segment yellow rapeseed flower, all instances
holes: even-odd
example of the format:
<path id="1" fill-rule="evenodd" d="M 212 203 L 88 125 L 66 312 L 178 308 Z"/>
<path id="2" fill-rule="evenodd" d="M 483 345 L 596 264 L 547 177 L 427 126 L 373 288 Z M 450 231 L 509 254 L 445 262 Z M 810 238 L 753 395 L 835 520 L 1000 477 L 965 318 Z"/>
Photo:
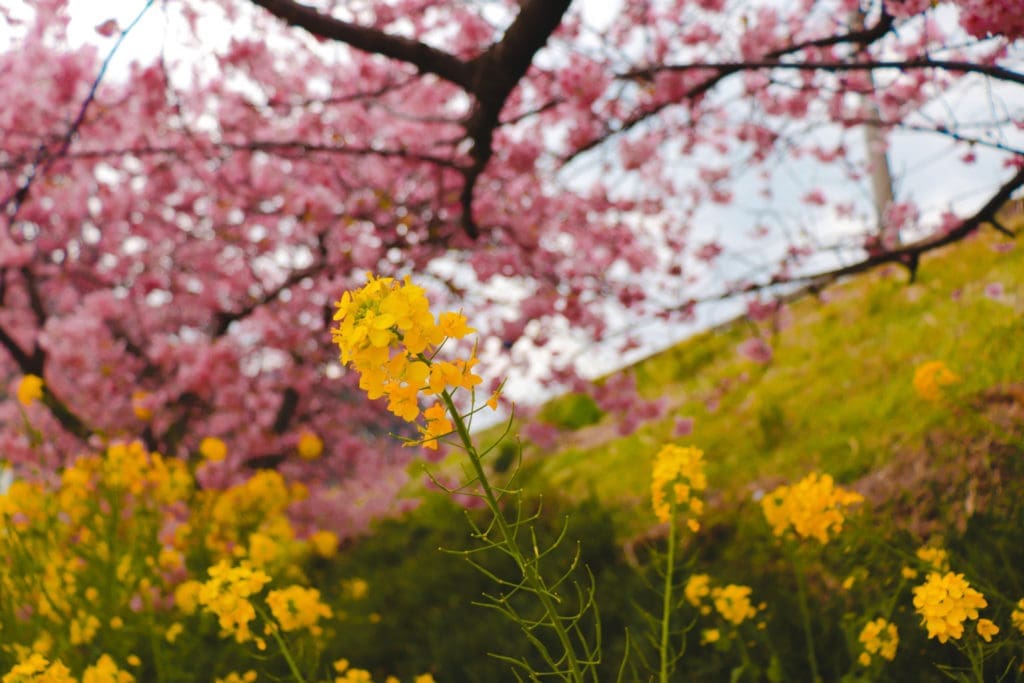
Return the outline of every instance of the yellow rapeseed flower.
<path id="1" fill-rule="evenodd" d="M 41 654 L 33 653 L 24 661 L 14 666 L 0 681 L 4 683 L 77 683 L 76 679 L 71 675 L 70 671 L 65 665 L 58 661 L 51 663 Z"/>
<path id="2" fill-rule="evenodd" d="M 947 367 L 943 361 L 936 360 L 924 363 L 915 370 L 913 381 L 914 389 L 920 397 L 928 401 L 937 402 L 943 398 L 943 387 L 957 382 L 961 379 Z"/>
<path id="3" fill-rule="evenodd" d="M 132 683 L 136 680 L 129 672 L 121 670 L 109 655 L 103 653 L 96 664 L 87 668 L 84 672 L 82 678 L 82 683 Z"/>
<path id="4" fill-rule="evenodd" d="M 33 374 L 26 374 L 21 379 L 16 391 L 16 395 L 19 402 L 26 407 L 30 406 L 34 401 L 43 399 L 43 387 L 44 383 L 42 378 Z"/>
<path id="5" fill-rule="evenodd" d="M 146 422 L 150 421 L 153 417 L 153 413 L 152 409 L 148 407 L 147 403 L 150 396 L 148 392 L 139 390 L 132 393 L 132 406 L 135 417 L 141 421 Z"/>
<path id="6" fill-rule="evenodd" d="M 201 440 L 198 450 L 201 456 L 209 461 L 216 462 L 224 460 L 227 455 L 227 447 L 224 441 L 217 437 L 206 437 Z"/>
<path id="7" fill-rule="evenodd" d="M 706 488 L 702 450 L 692 447 L 683 447 L 672 444 L 665 444 L 656 455 L 652 473 L 652 504 L 656 517 L 663 522 L 668 522 L 674 509 L 688 514 L 687 524 L 693 531 L 697 531 L 699 525 L 695 518 L 703 512 L 703 501 L 694 494 Z"/>
<path id="8" fill-rule="evenodd" d="M 757 610 L 752 604 L 750 600 L 752 589 L 747 586 L 730 584 L 724 587 L 711 589 L 711 596 L 716 610 L 725 620 L 737 626 L 747 619 L 756 616 Z"/>
<path id="9" fill-rule="evenodd" d="M 710 577 L 706 574 L 695 574 L 690 576 L 684 588 L 684 595 L 686 599 L 692 606 L 696 607 L 700 606 L 704 598 L 710 595 Z"/>
<path id="10" fill-rule="evenodd" d="M 968 619 L 978 619 L 978 610 L 987 606 L 987 602 L 981 593 L 971 588 L 963 574 L 948 572 L 944 575 L 937 572 L 928 573 L 925 584 L 913 588 L 915 611 L 921 616 L 922 624 L 928 629 L 928 638 L 937 638 L 941 643 L 945 643 L 950 639 L 960 639 L 963 633 L 963 623 Z"/>
<path id="11" fill-rule="evenodd" d="M 1024 635 L 1024 599 L 1022 599 L 1016 604 L 1016 608 L 1011 612 L 1011 622 L 1014 627 Z"/>
<path id="12" fill-rule="evenodd" d="M 232 567 L 226 560 L 222 560 L 219 564 L 207 570 L 211 578 L 199 588 L 198 602 L 207 610 L 217 615 L 219 624 L 224 632 L 235 637 L 236 642 L 245 642 L 253 638 L 248 624 L 256 617 L 255 609 L 251 603 L 249 598 L 262 590 L 265 585 L 271 581 L 269 576 L 245 563 Z"/>
<path id="13" fill-rule="evenodd" d="M 319 530 L 310 535 L 308 540 L 311 548 L 315 554 L 321 557 L 329 559 L 336 554 L 339 544 L 338 536 L 334 532 L 327 530 Z"/>
<path id="14" fill-rule="evenodd" d="M 859 641 L 864 645 L 864 651 L 860 656 L 858 661 L 867 666 L 871 660 L 871 655 L 876 654 L 886 660 L 892 661 L 895 657 L 899 641 L 897 627 L 883 618 L 878 618 L 865 624 L 859 636 Z"/>
<path id="15" fill-rule="evenodd" d="M 791 486 L 780 486 L 762 499 L 763 512 L 775 535 L 780 537 L 790 528 L 801 538 L 814 538 L 823 544 L 828 543 L 830 531 L 837 534 L 841 531 L 845 518 L 845 507 L 863 502 L 863 496 L 835 486 L 831 476 L 813 473 Z"/>
<path id="16" fill-rule="evenodd" d="M 297 446 L 298 455 L 305 460 L 314 460 L 322 456 L 324 444 L 320 437 L 315 433 L 305 429 L 300 435 Z"/>
<path id="17" fill-rule="evenodd" d="M 998 634 L 1001 629 L 990 620 L 986 618 L 983 618 L 978 620 L 976 627 L 979 636 L 987 642 L 991 642 L 993 636 Z"/>
<path id="18" fill-rule="evenodd" d="M 339 346 L 341 364 L 350 366 L 359 373 L 359 385 L 371 400 L 386 397 L 389 411 L 408 422 L 415 422 L 420 415 L 419 394 L 430 395 L 460 389 L 471 390 L 483 380 L 471 370 L 477 361 L 474 354 L 468 359 L 445 361 L 433 357 L 446 339 L 459 339 L 475 331 L 467 325 L 462 313 L 450 312 L 442 313 L 439 320 L 435 320 L 424 290 L 412 283 L 408 277 L 401 281 L 368 275 L 366 286 L 344 294 L 336 304 L 334 319 L 338 324 L 332 331 L 332 340 Z M 440 425 L 435 418 L 432 425 L 428 419 L 426 445 L 436 447 L 436 441 L 428 435 L 436 433 Z"/>
<path id="19" fill-rule="evenodd" d="M 249 670 L 243 674 L 239 674 L 235 672 L 230 672 L 224 678 L 215 678 L 215 683 L 252 683 L 257 680 L 258 676 L 257 672 L 254 670 Z"/>
<path id="20" fill-rule="evenodd" d="M 944 572 L 949 570 L 948 552 L 942 548 L 925 546 L 918 549 L 916 555 L 921 561 L 929 565 L 934 571 Z"/>
<path id="21" fill-rule="evenodd" d="M 291 631 L 307 627 L 314 635 L 318 635 L 322 630 L 318 623 L 320 617 L 329 618 L 333 616 L 332 610 L 320 601 L 320 592 L 315 589 L 293 585 L 280 590 L 270 591 L 266 599 L 271 612 L 284 631 Z"/>

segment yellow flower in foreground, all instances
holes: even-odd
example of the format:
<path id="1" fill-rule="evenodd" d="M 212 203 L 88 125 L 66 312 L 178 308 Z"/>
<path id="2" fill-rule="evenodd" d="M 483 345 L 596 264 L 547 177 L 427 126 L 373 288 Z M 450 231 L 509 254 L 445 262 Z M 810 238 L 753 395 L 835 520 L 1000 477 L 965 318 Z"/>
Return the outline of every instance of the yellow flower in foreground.
<path id="1" fill-rule="evenodd" d="M 835 486 L 831 475 L 813 473 L 791 486 L 780 486 L 762 499 L 763 512 L 775 535 L 780 537 L 791 527 L 800 538 L 814 538 L 823 544 L 829 542 L 829 532 L 840 533 L 846 516 L 843 508 L 862 502 L 863 496 Z"/>
<path id="2" fill-rule="evenodd" d="M 712 589 L 711 594 L 715 608 L 726 621 L 738 626 L 745 620 L 756 616 L 757 610 L 750 602 L 751 587 L 731 584 L 721 588 Z"/>
<path id="3" fill-rule="evenodd" d="M 947 367 L 943 361 L 936 360 L 927 362 L 919 366 L 915 371 L 913 382 L 914 389 L 920 397 L 928 401 L 939 402 L 943 396 L 942 387 L 958 382 L 960 378 Z"/>
<path id="4" fill-rule="evenodd" d="M 307 460 L 314 460 L 318 458 L 322 455 L 324 443 L 318 435 L 311 431 L 306 430 L 301 433 L 297 446 L 297 451 L 300 458 Z"/>
<path id="5" fill-rule="evenodd" d="M 307 627 L 315 636 L 323 630 L 317 625 L 320 617 L 329 618 L 333 616 L 332 609 L 320 602 L 320 592 L 314 589 L 293 585 L 281 590 L 270 591 L 266 599 L 271 612 L 284 631 L 291 631 Z"/>
<path id="6" fill-rule="evenodd" d="M 656 455 L 652 475 L 652 505 L 656 516 L 663 522 L 669 522 L 674 506 L 677 511 L 685 511 L 690 515 L 687 524 L 694 532 L 700 527 L 694 518 L 703 512 L 703 501 L 693 494 L 706 488 L 702 450 L 692 447 L 682 447 L 672 444 L 665 444 Z"/>
<path id="7" fill-rule="evenodd" d="M 27 374 L 22 377 L 17 388 L 16 393 L 18 401 L 26 407 L 31 405 L 34 401 L 43 399 L 43 381 L 41 377 L 33 374 Z"/>
<path id="8" fill-rule="evenodd" d="M 209 461 L 217 462 L 225 459 L 227 455 L 227 447 L 224 441 L 216 437 L 206 437 L 200 442 L 199 449 L 200 455 Z"/>
<path id="9" fill-rule="evenodd" d="M 1011 622 L 1014 627 L 1024 635 L 1024 599 L 1022 599 L 1017 603 L 1016 607 L 1011 614 Z"/>
<path id="10" fill-rule="evenodd" d="M 434 355 L 446 339 L 459 339 L 473 332 L 460 312 L 442 312 L 439 321 L 434 318 L 424 291 L 407 277 L 402 281 L 368 275 L 368 283 L 359 289 L 344 293 L 336 305 L 335 320 L 339 325 L 332 329 L 332 339 L 339 347 L 341 363 L 358 371 L 360 378 L 359 385 L 371 400 L 387 397 L 389 411 L 408 422 L 415 422 L 420 414 L 418 395 L 439 394 L 461 388 L 469 391 L 483 380 L 471 370 L 478 360 L 474 357 L 452 361 L 435 360 Z"/>
<path id="11" fill-rule="evenodd" d="M 864 645 L 864 652 L 860 655 L 859 660 L 865 666 L 869 664 L 871 659 L 870 655 L 875 654 L 891 662 L 895 657 L 899 641 L 897 627 L 883 618 L 878 618 L 867 623 L 862 630 L 859 636 L 859 641 Z"/>
<path id="12" fill-rule="evenodd" d="M 991 642 L 993 636 L 999 633 L 1000 629 L 991 620 L 983 618 L 978 621 L 976 627 L 978 634 L 987 642 Z"/>
<path id="13" fill-rule="evenodd" d="M 922 625 L 926 626 L 929 638 L 937 638 L 941 643 L 945 643 L 950 639 L 960 639 L 963 633 L 963 622 L 969 619 L 978 619 L 978 610 L 987 606 L 987 602 L 982 594 L 970 587 L 963 574 L 949 572 L 944 575 L 937 572 L 933 572 L 928 575 L 925 584 L 913 588 L 915 611 L 922 617 Z"/>

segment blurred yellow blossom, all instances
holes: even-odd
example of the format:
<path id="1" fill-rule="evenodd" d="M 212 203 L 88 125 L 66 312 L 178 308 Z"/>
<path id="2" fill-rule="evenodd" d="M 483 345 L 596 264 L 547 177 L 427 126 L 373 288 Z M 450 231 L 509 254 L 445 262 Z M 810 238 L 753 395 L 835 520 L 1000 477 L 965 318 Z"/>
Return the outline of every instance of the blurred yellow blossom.
<path id="1" fill-rule="evenodd" d="M 665 444 L 656 455 L 652 475 L 652 503 L 655 514 L 660 521 L 668 522 L 673 510 L 684 511 L 688 514 L 687 525 L 694 531 L 698 531 L 699 525 L 695 518 L 703 512 L 703 501 L 694 495 L 706 488 L 706 480 L 704 472 L 703 451 L 693 447 L 682 447 L 672 444 Z"/>
<path id="2" fill-rule="evenodd" d="M 227 455 L 227 447 L 224 441 L 217 437 L 206 437 L 201 440 L 198 450 L 201 456 L 207 460 L 214 462 L 223 461 Z"/>
<path id="3" fill-rule="evenodd" d="M 314 635 L 318 635 L 323 629 L 318 625 L 319 618 L 329 618 L 333 616 L 332 610 L 320 601 L 320 590 L 293 585 L 280 590 L 271 590 L 267 596 L 266 601 L 273 615 L 284 631 L 291 631 L 307 627 Z"/>
<path id="4" fill-rule="evenodd" d="M 324 444 L 320 437 L 315 433 L 305 429 L 300 435 L 297 446 L 298 455 L 305 460 L 314 460 L 322 456 Z"/>
<path id="5" fill-rule="evenodd" d="M 132 395 L 131 401 L 134 415 L 138 419 L 145 422 L 151 420 L 153 416 L 153 411 L 148 405 L 149 393 L 145 391 L 135 391 Z"/>
<path id="6" fill-rule="evenodd" d="M 174 600 L 176 605 L 184 614 L 189 615 L 194 614 L 199 605 L 199 593 L 202 585 L 199 581 L 193 580 L 188 580 L 178 585 L 174 591 Z"/>
<path id="7" fill-rule="evenodd" d="M 208 569 L 210 579 L 201 586 L 198 593 L 198 601 L 209 611 L 217 615 L 219 624 L 225 633 L 233 635 L 237 642 L 245 642 L 253 638 L 248 624 L 256 617 L 255 609 L 248 598 L 261 591 L 271 578 L 261 570 L 255 570 L 246 563 L 232 567 L 226 560 L 222 560 L 219 564 Z"/>
<path id="8" fill-rule="evenodd" d="M 979 636 L 987 642 L 991 642 L 993 636 L 998 634 L 1001 629 L 990 620 L 986 618 L 983 618 L 978 620 L 976 627 Z"/>
<path id="9" fill-rule="evenodd" d="M 701 643 L 703 644 L 714 643 L 719 641 L 721 637 L 720 630 L 713 628 L 711 629 L 704 629 L 701 633 Z"/>
<path id="10" fill-rule="evenodd" d="M 108 654 L 103 654 L 99 659 L 96 664 L 87 668 L 84 672 L 82 678 L 82 683 L 132 683 L 135 679 L 131 674 L 118 668 L 114 660 Z"/>
<path id="11" fill-rule="evenodd" d="M 1014 627 L 1024 635 L 1024 599 L 1019 600 L 1011 614 L 1011 622 Z"/>
<path id="12" fill-rule="evenodd" d="M 864 647 L 864 652 L 860 654 L 859 661 L 866 666 L 871 662 L 871 656 L 876 654 L 886 660 L 892 661 L 895 657 L 899 641 L 897 627 L 883 618 L 878 618 L 865 624 L 859 636 L 859 640 Z"/>
<path id="13" fill-rule="evenodd" d="M 328 559 L 336 555 L 339 544 L 338 536 L 334 532 L 327 530 L 319 530 L 310 535 L 308 540 L 313 551 L 318 556 Z"/>
<path id="14" fill-rule="evenodd" d="M 253 670 L 249 670 L 243 674 L 239 674 L 235 672 L 230 672 L 224 678 L 215 678 L 215 683 L 252 683 L 257 680 L 257 672 Z"/>
<path id="15" fill-rule="evenodd" d="M 735 625 L 740 625 L 744 620 L 755 617 L 758 610 L 750 603 L 751 588 L 746 586 L 730 584 L 724 587 L 711 589 L 711 596 L 716 610 L 725 620 Z"/>
<path id="16" fill-rule="evenodd" d="M 1 679 L 2 683 L 77 683 L 70 673 L 69 669 L 59 661 L 51 663 L 43 656 L 37 653 L 33 653 L 24 661 L 16 665 Z"/>
<path id="17" fill-rule="evenodd" d="M 913 382 L 914 389 L 920 397 L 928 401 L 935 402 L 940 401 L 943 395 L 942 387 L 956 383 L 961 379 L 948 368 L 943 361 L 935 360 L 921 364 L 915 371 Z"/>
<path id="18" fill-rule="evenodd" d="M 925 546 L 918 549 L 916 555 L 921 561 L 931 566 L 935 571 L 944 572 L 949 570 L 948 552 L 942 548 Z"/>
<path id="19" fill-rule="evenodd" d="M 963 622 L 969 619 L 978 619 L 978 610 L 988 605 L 981 593 L 971 588 L 964 575 L 951 572 L 944 574 L 933 572 L 928 574 L 924 584 L 913 589 L 913 602 L 916 612 L 922 617 L 922 625 L 926 626 L 929 638 L 936 638 L 942 643 L 946 643 L 950 638 L 959 639 L 963 633 Z"/>
<path id="20" fill-rule="evenodd" d="M 43 399 L 43 387 L 44 383 L 42 378 L 33 374 L 26 374 L 21 378 L 16 391 L 16 395 L 19 402 L 26 407 L 31 405 L 35 401 Z"/>
<path id="21" fill-rule="evenodd" d="M 829 532 L 840 533 L 846 516 L 843 508 L 862 502 L 863 496 L 835 486 L 831 475 L 813 473 L 791 486 L 780 486 L 762 499 L 763 512 L 775 535 L 781 537 L 790 527 L 800 538 L 814 538 L 823 544 L 829 542 Z"/>
<path id="22" fill-rule="evenodd" d="M 686 599 L 692 606 L 696 607 L 700 605 L 704 598 L 710 595 L 710 577 L 706 574 L 695 574 L 690 576 L 684 588 L 684 595 Z"/>

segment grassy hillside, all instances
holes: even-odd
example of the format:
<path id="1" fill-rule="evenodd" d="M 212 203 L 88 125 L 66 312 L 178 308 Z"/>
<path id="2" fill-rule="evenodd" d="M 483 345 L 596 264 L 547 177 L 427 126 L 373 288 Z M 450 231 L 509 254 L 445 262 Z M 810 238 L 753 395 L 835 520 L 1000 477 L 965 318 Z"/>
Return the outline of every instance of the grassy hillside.
<path id="1" fill-rule="evenodd" d="M 686 680 L 782 681 L 819 679 L 849 683 L 946 680 L 949 672 L 966 675 L 966 651 L 928 638 L 911 596 L 932 567 L 916 552 L 924 545 L 944 548 L 953 571 L 965 573 L 990 601 L 984 614 L 1004 630 L 970 680 L 987 682 L 995 671 L 1009 672 L 1000 680 L 1024 682 L 1024 646 L 1010 616 L 1024 590 L 1024 349 L 1024 248 L 988 232 L 923 259 L 915 283 L 898 267 L 858 277 L 793 303 L 777 323 L 740 320 L 689 340 L 627 368 L 645 398 L 663 398 L 670 409 L 627 436 L 619 435 L 619 415 L 602 415 L 590 398 L 568 395 L 548 403 L 538 414 L 562 426 L 554 448 L 525 444 L 519 485 L 526 490 L 525 510 L 532 512 L 543 495 L 535 532 L 541 546 L 564 531 L 565 542 L 544 568 L 559 575 L 579 551 L 578 563 L 594 581 L 601 616 L 605 667 L 599 680 L 612 680 L 628 645 L 633 663 L 652 660 L 649 616 L 658 609 L 668 535 L 651 510 L 650 485 L 653 456 L 664 442 L 698 446 L 706 454 L 708 486 L 700 533 L 686 535 L 675 561 L 677 589 L 699 574 L 717 586 L 746 585 L 759 602 L 757 620 L 731 626 L 706 605 L 677 600 L 672 622 Z M 503 615 L 471 604 L 495 589 L 489 577 L 469 568 L 465 555 L 437 552 L 474 546 L 465 521 L 486 519 L 453 504 L 447 495 L 427 493 L 421 506 L 402 519 L 386 521 L 331 566 L 339 577 L 366 576 L 374 589 L 338 628 L 337 638 L 358 650 L 366 667 L 407 675 L 430 669 L 441 681 L 512 681 L 506 663 L 482 653 L 527 656 L 523 637 Z M 760 495 L 812 472 L 825 472 L 867 498 L 838 539 L 826 545 L 775 538 L 758 503 Z M 862 628 L 877 617 L 899 626 L 900 653 L 894 661 L 863 664 Z M 914 369 L 940 359 L 960 377 L 938 402 L 926 401 L 913 388 Z M 774 349 L 770 363 L 756 363 L 739 354 L 736 347 L 757 333 Z M 516 451 L 512 439 L 487 459 L 504 473 Z M 683 438 L 674 433 L 678 418 L 693 418 L 693 432 Z M 457 478 L 458 454 L 434 471 Z M 487 557 L 489 571 L 500 571 L 504 558 L 496 551 Z M 478 435 L 478 444 L 496 439 L 498 429 Z M 624 680 L 648 680 L 634 673 Z"/>
<path id="2" fill-rule="evenodd" d="M 1009 402 L 1024 383 L 1024 250 L 1002 236 L 988 232 L 924 258 L 912 285 L 904 268 L 889 268 L 847 281 L 791 305 L 774 333 L 771 321 L 755 324 L 745 320 L 697 336 L 623 371 L 635 374 L 641 393 L 648 397 L 664 396 L 671 408 L 665 418 L 645 424 L 628 437 L 618 437 L 614 415 L 576 430 L 565 430 L 554 451 L 526 447 L 526 473 L 532 486 L 549 487 L 579 498 L 593 494 L 617 512 L 625 534 L 634 533 L 650 524 L 646 501 L 651 459 L 661 443 L 672 440 L 698 446 L 707 453 L 709 488 L 720 503 L 746 498 L 753 492 L 816 469 L 833 474 L 840 482 L 855 482 L 882 468 L 922 456 L 927 450 L 955 450 L 955 443 L 988 439 L 993 428 L 990 412 Z M 948 402 L 930 403 L 917 396 L 911 384 L 916 366 L 933 359 L 943 360 L 963 381 L 950 388 Z M 758 364 L 737 354 L 736 345 L 757 332 L 770 342 L 775 354 L 768 364 Z M 545 411 L 571 423 L 574 411 L 587 411 L 588 403 L 564 396 Z M 677 417 L 694 418 L 693 434 L 685 439 L 672 435 Z"/>

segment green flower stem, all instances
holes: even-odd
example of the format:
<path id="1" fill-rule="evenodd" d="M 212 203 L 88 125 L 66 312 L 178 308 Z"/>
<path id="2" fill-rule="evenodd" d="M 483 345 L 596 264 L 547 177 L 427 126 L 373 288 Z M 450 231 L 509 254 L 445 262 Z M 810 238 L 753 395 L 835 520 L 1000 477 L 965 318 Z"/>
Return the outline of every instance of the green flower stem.
<path id="1" fill-rule="evenodd" d="M 821 679 L 816 659 L 809 607 L 807 603 L 807 593 L 805 577 L 796 559 L 795 553 L 790 552 L 790 557 L 796 578 L 798 593 L 798 600 L 806 641 L 808 662 L 812 673 L 812 680 L 816 683 L 820 683 Z"/>
<path id="2" fill-rule="evenodd" d="M 536 564 L 527 560 L 519 547 L 498 503 L 498 499 L 482 465 L 480 456 L 473 443 L 467 427 L 449 392 L 444 390 L 441 397 L 454 423 L 456 432 L 466 451 L 475 474 L 482 488 L 485 501 L 492 514 L 501 538 L 501 543 L 513 558 L 530 588 L 540 601 L 550 625 L 553 629 L 564 651 L 565 661 L 572 680 L 582 682 L 584 677 L 570 637 L 555 606 L 550 592 L 538 570 Z"/>
<path id="3" fill-rule="evenodd" d="M 281 635 L 278 626 L 270 616 L 259 606 L 254 602 L 253 607 L 262 620 L 271 626 L 270 633 L 277 644 L 292 674 L 296 683 L 306 683 L 306 680 L 300 671 L 297 664 L 292 656 L 290 649 Z"/>
<path id="4" fill-rule="evenodd" d="M 669 522 L 667 557 L 663 595 L 663 604 L 661 624 L 661 636 L 659 648 L 660 652 L 660 683 L 669 683 L 669 649 L 670 623 L 672 608 L 673 573 L 675 562 L 676 540 L 676 506 L 673 502 Z"/>

